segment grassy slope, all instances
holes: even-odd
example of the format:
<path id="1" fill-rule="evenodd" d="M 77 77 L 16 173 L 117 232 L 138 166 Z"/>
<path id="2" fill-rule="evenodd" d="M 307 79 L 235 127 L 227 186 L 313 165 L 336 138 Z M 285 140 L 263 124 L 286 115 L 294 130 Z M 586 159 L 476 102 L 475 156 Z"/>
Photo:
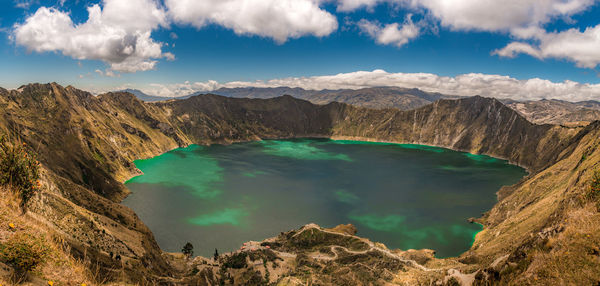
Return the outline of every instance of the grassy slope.
<path id="1" fill-rule="evenodd" d="M 29 276 L 29 283 L 24 284 L 35 285 L 45 284 L 49 281 L 66 284 L 68 282 L 88 283 L 94 280 L 94 274 L 89 272 L 87 266 L 82 261 L 74 259 L 69 253 L 67 245 L 61 243 L 61 236 L 47 227 L 42 220 L 39 220 L 35 214 L 31 213 L 23 214 L 19 205 L 20 200 L 17 194 L 6 187 L 0 187 L 0 244 L 5 243 L 13 238 L 26 243 L 40 243 L 45 247 L 49 249 L 45 262 L 38 266 Z M 4 264 L 0 263 L 0 285 L 12 285 L 13 281 L 10 278 L 11 274 L 11 268 Z M 9 224 L 14 224 L 14 229 L 8 226 Z"/>
<path id="2" fill-rule="evenodd" d="M 53 231 L 60 234 L 70 246 L 71 255 L 82 258 L 84 253 L 111 278 L 139 281 L 154 276 L 182 274 L 166 264 L 150 232 L 132 211 L 115 203 L 127 193 L 119 182 L 136 173 L 132 159 L 154 156 L 179 145 L 194 143 L 230 142 L 292 136 L 334 136 L 436 145 L 507 158 L 533 170 L 533 175 L 515 186 L 502 190 L 502 201 L 483 219 L 487 229 L 479 235 L 473 249 L 461 257 L 461 262 L 454 260 L 448 262 L 465 273 L 487 268 L 484 275 L 489 280 L 530 282 L 551 277 L 541 271 L 551 269 L 557 273 L 573 273 L 569 279 L 597 279 L 589 271 L 595 264 L 577 265 L 583 274 L 578 277 L 572 264 L 560 262 L 573 259 L 595 244 L 593 240 L 575 240 L 577 231 L 593 235 L 598 218 L 589 205 L 583 205 L 577 198 L 584 189 L 590 171 L 599 159 L 595 146 L 600 128 L 597 123 L 590 125 L 578 135 L 580 129 L 533 125 L 498 102 L 483 98 L 443 101 L 413 111 L 371 110 L 335 103 L 320 107 L 288 97 L 264 100 L 230 99 L 214 96 L 198 96 L 185 101 L 144 104 L 127 94 L 110 94 L 97 97 L 75 89 L 52 84 L 26 86 L 20 93 L 0 90 L 0 107 L 6 110 L 0 122 L 0 127 L 20 133 L 30 146 L 36 146 L 46 173 L 45 181 L 48 187 L 35 201 L 31 211 Z M 537 238 L 541 234 L 547 238 L 549 233 L 560 248 L 548 248 Z M 406 281 L 428 274 L 409 271 L 396 274 Z M 108 253 L 115 250 L 123 254 L 125 264 L 109 259 Z M 562 232 L 552 231 L 563 219 L 567 219 Z M 581 220 L 587 227 L 579 227 L 568 218 Z M 562 250 L 581 244 L 579 252 Z M 583 152 L 590 154 L 579 164 Z"/>
<path id="3" fill-rule="evenodd" d="M 581 138 L 572 143 L 572 152 L 563 155 L 563 159 L 548 168 L 517 185 L 512 193 L 496 205 L 483 220 L 486 227 L 477 237 L 472 250 L 463 256 L 473 259 L 482 265 L 488 265 L 498 259 L 496 264 L 488 273 L 500 273 L 500 281 L 518 284 L 531 282 L 542 285 L 574 284 L 589 285 L 600 282 L 600 272 L 594 270 L 600 269 L 600 259 L 598 251 L 600 240 L 600 215 L 594 203 L 585 198 L 593 172 L 600 168 L 600 122 L 595 122 L 580 134 Z"/>

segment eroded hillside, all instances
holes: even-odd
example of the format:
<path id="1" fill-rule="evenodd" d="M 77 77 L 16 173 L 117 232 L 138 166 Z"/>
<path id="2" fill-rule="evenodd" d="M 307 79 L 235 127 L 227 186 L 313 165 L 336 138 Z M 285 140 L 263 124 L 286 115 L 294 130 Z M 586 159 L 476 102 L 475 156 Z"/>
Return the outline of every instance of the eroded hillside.
<path id="1" fill-rule="evenodd" d="M 512 108 L 534 123 L 541 124 L 549 124 L 580 125 L 585 125 L 596 120 L 600 120 L 600 103 L 596 101 L 574 102 L 570 102 L 558 100 L 521 101 L 515 101 L 507 100 L 505 103 Z"/>
<path id="2" fill-rule="evenodd" d="M 30 212 L 68 244 L 72 256 L 99 270 L 104 281 L 177 284 L 210 283 L 232 277 L 236 283 L 257 282 L 259 271 L 263 283 L 266 273 L 259 265 L 269 265 L 269 282 L 305 283 L 314 280 L 333 284 L 342 275 L 358 283 L 426 283 L 437 281 L 522 282 L 551 281 L 559 271 L 571 273 L 567 281 L 599 281 L 592 269 L 597 269 L 598 257 L 590 256 L 577 265 L 584 250 L 593 253 L 594 239 L 579 239 L 579 234 L 597 237 L 598 213 L 592 207 L 593 203 L 582 199 L 588 181 L 600 158 L 596 147 L 600 128 L 596 122 L 583 129 L 533 124 L 497 100 L 479 97 L 441 101 L 410 111 L 391 109 L 374 110 L 338 103 L 319 105 L 287 96 L 269 99 L 239 99 L 210 95 L 199 95 L 188 99 L 144 104 L 129 93 L 110 93 L 96 97 L 86 92 L 53 84 L 33 84 L 11 91 L 0 89 L 1 127 L 5 132 L 21 137 L 37 154 L 42 163 L 44 187 L 31 203 Z M 268 240 L 258 247 L 271 258 L 257 257 L 253 264 L 242 253 L 245 264 L 238 268 L 226 263 L 236 255 L 223 256 L 220 265 L 197 267 L 204 260 L 200 258 L 193 262 L 162 253 L 151 233 L 133 212 L 118 202 L 128 194 L 121 182 L 138 173 L 132 160 L 157 155 L 173 148 L 193 144 L 227 143 L 268 138 L 304 137 L 309 136 L 427 144 L 501 157 L 528 168 L 533 174 L 515 186 L 503 188 L 499 194 L 501 201 L 481 219 L 486 229 L 479 234 L 472 249 L 457 259 L 436 260 L 426 251 L 411 254 L 386 248 L 346 233 L 340 238 L 329 231 L 311 226 Z M 274 271 L 270 251 L 275 251 L 283 270 Z M 343 245 L 347 240 L 360 241 L 367 246 L 357 249 Z M 310 232 L 308 244 L 294 239 Z M 575 266 L 584 271 L 576 277 Z M 321 240 L 314 246 L 313 236 Z"/>

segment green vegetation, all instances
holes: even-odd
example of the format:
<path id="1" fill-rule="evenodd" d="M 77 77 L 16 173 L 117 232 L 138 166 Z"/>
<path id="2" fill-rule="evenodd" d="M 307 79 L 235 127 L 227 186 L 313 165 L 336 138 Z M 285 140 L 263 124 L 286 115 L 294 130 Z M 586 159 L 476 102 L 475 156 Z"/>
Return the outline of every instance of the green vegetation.
<path id="1" fill-rule="evenodd" d="M 326 232 L 315 228 L 311 228 L 303 231 L 294 237 L 293 233 L 287 233 L 291 237 L 285 242 L 288 249 L 316 250 L 320 249 L 324 246 L 329 246 L 333 245 L 345 247 L 354 251 L 362 251 L 368 249 L 368 245 L 357 238 L 353 237 L 348 237 L 343 235 Z"/>
<path id="2" fill-rule="evenodd" d="M 194 248 L 192 244 L 189 242 L 188 242 L 183 246 L 182 251 L 182 252 L 188 259 L 192 257 L 194 252 L 193 249 Z"/>
<path id="3" fill-rule="evenodd" d="M 228 268 L 239 269 L 247 267 L 247 262 L 246 258 L 248 254 L 245 252 L 239 252 L 227 257 L 227 258 L 223 264 L 223 268 Z"/>
<path id="4" fill-rule="evenodd" d="M 17 273 L 16 280 L 20 280 L 27 272 L 35 269 L 39 265 L 43 263 L 49 252 L 49 249 L 42 238 L 29 234 L 16 234 L 11 236 L 9 240 L 4 243 L 0 244 L 0 261 L 9 265 L 15 269 Z"/>
<path id="5" fill-rule="evenodd" d="M 0 185 L 8 185 L 18 192 L 21 199 L 21 207 L 24 209 L 29 201 L 41 187 L 39 180 L 39 163 L 31 152 L 28 151 L 26 143 L 17 141 L 11 144 L 5 136 L 0 136 Z"/>

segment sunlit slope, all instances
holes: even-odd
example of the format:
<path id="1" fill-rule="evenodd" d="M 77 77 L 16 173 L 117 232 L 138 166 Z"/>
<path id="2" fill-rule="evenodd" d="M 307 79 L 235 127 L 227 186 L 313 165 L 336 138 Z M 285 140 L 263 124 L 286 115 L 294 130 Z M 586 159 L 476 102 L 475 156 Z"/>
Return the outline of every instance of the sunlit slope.
<path id="1" fill-rule="evenodd" d="M 51 228 L 59 230 L 75 255 L 85 254 L 92 264 L 98 265 L 106 279 L 114 281 L 160 280 L 164 277 L 185 275 L 176 262 L 167 265 L 151 233 L 132 211 L 117 203 L 128 193 L 121 183 L 138 173 L 132 160 L 155 156 L 177 147 L 184 147 L 190 144 L 226 143 L 266 138 L 311 137 L 343 138 L 432 145 L 501 157 L 528 168 L 533 175 L 513 188 L 501 190 L 500 194 L 503 199 L 483 221 L 487 228 L 478 238 L 474 250 L 463 257 L 464 269 L 485 269 L 497 259 L 508 254 L 510 267 L 518 267 L 497 276 L 505 282 L 514 279 L 525 279 L 529 282 L 541 278 L 543 271 L 551 271 L 544 278 L 564 271 L 566 277 L 597 280 L 591 270 L 599 268 L 583 252 L 595 253 L 597 214 L 590 205 L 584 204 L 578 199 L 599 159 L 594 143 L 598 135 L 599 124 L 592 124 L 585 129 L 531 124 L 515 112 L 493 99 L 477 97 L 454 100 L 444 100 L 410 111 L 366 109 L 339 103 L 317 105 L 287 96 L 270 99 L 237 99 L 211 95 L 201 95 L 181 100 L 145 104 L 126 92 L 94 96 L 87 92 L 54 84 L 33 84 L 9 91 L 0 88 L 0 127 L 6 132 L 19 136 L 37 153 L 45 172 L 45 184 L 51 186 L 34 199 L 32 211 Z M 110 252 L 117 248 L 126 262 L 117 262 L 110 258 Z M 556 233 L 550 243 L 541 244 L 536 237 L 547 237 L 549 233 Z M 561 222 L 566 227 L 560 232 L 551 230 Z M 62 219 L 68 213 L 73 219 Z M 495 266 L 504 265 L 501 258 Z M 579 268 L 581 277 L 574 271 Z"/>

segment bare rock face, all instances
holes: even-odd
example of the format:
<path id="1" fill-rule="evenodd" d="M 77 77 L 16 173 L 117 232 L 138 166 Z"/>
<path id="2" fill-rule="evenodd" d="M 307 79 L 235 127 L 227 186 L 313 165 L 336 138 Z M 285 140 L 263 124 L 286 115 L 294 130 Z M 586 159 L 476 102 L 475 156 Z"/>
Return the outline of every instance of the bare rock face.
<path id="1" fill-rule="evenodd" d="M 329 229 L 330 231 L 337 232 L 343 234 L 352 235 L 356 235 L 357 231 L 357 229 L 354 225 L 350 224 L 341 224 L 331 229 Z"/>
<path id="2" fill-rule="evenodd" d="M 509 101 L 505 101 L 509 107 L 515 110 L 532 122 L 538 124 L 559 124 L 571 126 L 583 126 L 600 119 L 600 102 L 593 101 L 575 102 L 570 102 L 558 100 L 520 101 Z"/>
<path id="3" fill-rule="evenodd" d="M 370 109 L 336 102 L 320 105 L 288 96 L 265 99 L 230 98 L 214 95 L 199 95 L 187 99 L 145 103 L 128 93 L 110 93 L 98 96 L 70 87 L 53 84 L 30 84 L 14 91 L 0 90 L 0 128 L 19 136 L 36 151 L 43 166 L 47 188 L 34 200 L 31 210 L 71 246 L 73 256 L 88 259 L 108 281 L 174 284 L 214 283 L 259 284 L 266 281 L 304 284 L 311 279 L 322 284 L 353 285 L 418 283 L 450 280 L 471 279 L 482 283 L 524 281 L 542 276 L 543 268 L 534 263 L 550 262 L 569 257 L 566 244 L 555 244 L 578 236 L 573 217 L 585 217 L 585 234 L 597 233 L 598 217 L 587 213 L 588 203 L 581 196 L 593 169 L 598 167 L 600 124 L 594 123 L 584 128 L 534 124 L 495 99 L 476 97 L 453 100 L 443 99 L 414 110 Z M 502 189 L 500 202 L 480 220 L 487 227 L 477 238 L 473 248 L 458 259 L 436 259 L 430 250 L 410 251 L 391 250 L 355 236 L 356 228 L 347 225 L 328 230 L 311 224 L 255 245 L 256 252 L 239 252 L 228 254 L 217 262 L 198 257 L 193 263 L 162 252 L 148 229 L 131 210 L 118 203 L 128 194 L 122 183 L 139 172 L 132 163 L 135 159 L 153 157 L 174 148 L 194 144 L 228 143 L 270 138 L 310 137 L 308 136 L 425 144 L 501 157 L 528 168 L 532 174 L 518 184 Z M 498 258 L 506 255 L 506 269 L 496 273 L 500 262 L 490 267 Z M 555 264 L 555 270 L 572 273 L 568 264 Z M 562 231 L 544 232 L 563 223 Z M 580 251 L 592 243 L 582 240 Z M 544 248 L 549 241 L 554 241 L 551 248 Z"/>

